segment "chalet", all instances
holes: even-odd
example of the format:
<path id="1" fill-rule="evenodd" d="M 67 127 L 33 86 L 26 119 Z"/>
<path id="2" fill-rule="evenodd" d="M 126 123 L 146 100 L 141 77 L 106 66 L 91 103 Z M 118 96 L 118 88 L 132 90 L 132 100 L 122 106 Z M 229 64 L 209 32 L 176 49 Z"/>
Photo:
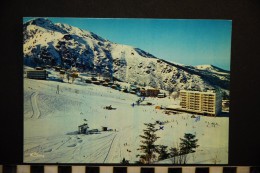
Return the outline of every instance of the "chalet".
<path id="1" fill-rule="evenodd" d="M 105 81 L 106 80 L 99 80 L 102 85 Z"/>
<path id="2" fill-rule="evenodd" d="M 91 83 L 93 82 L 89 79 L 85 79 L 85 82 L 87 83 Z"/>
<path id="3" fill-rule="evenodd" d="M 92 81 L 92 83 L 96 85 L 100 85 L 100 81 Z"/>
<path id="4" fill-rule="evenodd" d="M 46 70 L 29 70 L 25 73 L 27 73 L 27 78 L 34 79 L 42 79 L 46 80 L 47 76 Z"/>
<path id="5" fill-rule="evenodd" d="M 229 100 L 222 100 L 222 106 L 229 107 L 230 103 Z"/>
<path id="6" fill-rule="evenodd" d="M 65 74 L 65 70 L 60 70 L 60 74 Z"/>
<path id="7" fill-rule="evenodd" d="M 128 93 L 128 92 L 127 88 L 122 88 L 122 91 L 126 93 Z"/>
<path id="8" fill-rule="evenodd" d="M 110 78 L 106 78 L 104 79 L 106 82 L 110 82 Z"/>
<path id="9" fill-rule="evenodd" d="M 131 85 L 130 88 L 130 90 L 135 91 L 137 91 L 137 87 L 135 85 Z"/>
<path id="10" fill-rule="evenodd" d="M 108 83 L 106 82 L 105 81 L 102 85 L 106 87 L 108 86 Z"/>
<path id="11" fill-rule="evenodd" d="M 92 82 L 93 81 L 97 81 L 97 78 L 93 77 L 91 77 Z"/>
<path id="12" fill-rule="evenodd" d="M 90 76 L 93 77 L 97 77 L 97 73 L 91 73 Z"/>
<path id="13" fill-rule="evenodd" d="M 56 72 L 57 70 L 59 72 L 61 69 L 61 67 L 56 66 L 54 67 Z"/>
<path id="14" fill-rule="evenodd" d="M 159 98 L 163 98 L 166 97 L 165 93 L 160 93 L 156 96 Z"/>
<path id="15" fill-rule="evenodd" d="M 102 131 L 107 131 L 108 129 L 108 127 L 106 127 L 102 126 Z"/>
<path id="16" fill-rule="evenodd" d="M 78 133 L 81 134 L 88 134 L 88 129 L 89 127 L 87 123 L 85 123 L 79 126 L 78 127 Z"/>
<path id="17" fill-rule="evenodd" d="M 113 84 L 111 87 L 111 88 L 116 89 L 117 89 L 117 85 Z"/>
<path id="18" fill-rule="evenodd" d="M 132 90 L 130 90 L 131 95 L 132 94 L 136 94 L 136 91 Z"/>
<path id="19" fill-rule="evenodd" d="M 160 92 L 160 90 L 158 89 L 150 89 L 152 88 L 146 90 L 146 96 L 155 97 L 157 97 Z"/>
<path id="20" fill-rule="evenodd" d="M 43 67 L 36 67 L 35 70 L 43 70 Z"/>
<path id="21" fill-rule="evenodd" d="M 108 82 L 108 86 L 110 87 L 115 83 L 112 82 Z"/>

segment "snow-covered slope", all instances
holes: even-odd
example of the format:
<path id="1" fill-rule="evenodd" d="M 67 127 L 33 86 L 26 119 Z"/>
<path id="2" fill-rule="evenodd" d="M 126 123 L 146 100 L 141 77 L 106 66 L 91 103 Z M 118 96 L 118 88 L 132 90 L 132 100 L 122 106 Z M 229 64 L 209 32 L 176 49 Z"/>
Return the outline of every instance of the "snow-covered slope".
<path id="1" fill-rule="evenodd" d="M 160 138 L 156 141 L 155 145 L 166 145 L 168 148 L 176 146 L 185 133 L 195 134 L 198 141 L 199 148 L 193 153 L 188 156 L 188 164 L 228 164 L 228 141 L 229 117 L 218 117 L 200 116 L 200 121 L 196 121 L 190 113 L 165 114 L 163 109 L 155 109 L 156 106 L 168 107 L 170 105 L 177 106 L 180 102 L 179 98 L 160 98 L 146 97 L 144 103 L 148 102 L 154 105 L 148 105 L 132 106 L 130 105 L 140 98 L 133 94 L 126 93 L 107 87 L 92 84 L 82 83 L 78 78 L 73 84 L 66 81 L 60 82 L 54 79 L 59 77 L 59 73 L 49 69 L 49 80 L 37 80 L 24 78 L 24 163 L 97 163 L 120 163 L 124 157 L 132 164 L 140 159 L 135 155 L 140 154 L 141 136 L 145 128 L 144 123 L 153 123 L 158 120 L 164 122 L 164 130 L 157 130 L 156 135 Z M 86 122 L 86 119 L 90 129 L 98 129 L 99 133 L 90 135 L 82 134 L 77 134 L 78 126 Z M 172 164 L 172 159 L 159 161 L 159 164 Z M 112 105 L 117 110 L 107 110 L 103 108 L 108 105 Z M 107 127 L 113 131 L 102 131 L 102 126 Z M 58 84 L 60 92 L 56 94 Z M 155 127 L 159 129 L 159 124 Z"/>
<path id="2" fill-rule="evenodd" d="M 160 59 L 138 48 L 126 45 L 117 44 L 103 38 L 91 32 L 87 31 L 65 24 L 58 23 L 54 24 L 49 19 L 38 18 L 24 23 L 23 32 L 24 38 L 23 42 L 24 56 L 24 64 L 32 67 L 46 65 L 59 65 L 65 68 L 77 67 L 81 72 L 94 72 L 113 77 L 121 81 L 160 88 L 160 89 L 176 91 L 182 89 L 204 90 L 209 89 L 220 89 L 229 95 L 229 87 L 230 75 L 228 71 L 225 71 L 213 66 L 199 66 L 195 67 L 182 65 L 175 63 L 169 62 L 163 59 Z"/>

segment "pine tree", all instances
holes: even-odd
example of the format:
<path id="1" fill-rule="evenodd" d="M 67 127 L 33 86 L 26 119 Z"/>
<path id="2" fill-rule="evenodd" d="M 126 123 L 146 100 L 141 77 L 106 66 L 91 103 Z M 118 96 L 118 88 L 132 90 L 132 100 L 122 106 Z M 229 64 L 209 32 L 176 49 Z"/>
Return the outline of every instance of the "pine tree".
<path id="1" fill-rule="evenodd" d="M 121 162 L 121 164 L 129 164 L 129 160 L 126 160 L 124 157 Z"/>
<path id="2" fill-rule="evenodd" d="M 170 148 L 169 156 L 171 159 L 173 164 L 178 164 L 179 160 L 179 149 L 178 149 L 174 147 L 175 148 Z"/>
<path id="3" fill-rule="evenodd" d="M 70 74 L 68 73 L 67 72 L 66 77 L 68 81 L 68 84 L 70 79 Z"/>
<path id="4" fill-rule="evenodd" d="M 197 144 L 198 139 L 194 139 L 197 137 L 195 135 L 187 133 L 187 135 L 185 132 L 184 139 L 180 138 L 181 141 L 180 146 L 180 162 L 184 164 L 186 164 L 187 160 L 187 154 L 195 152 L 195 149 L 200 146 L 198 145 Z"/>
<path id="5" fill-rule="evenodd" d="M 158 155 L 159 153 L 158 160 L 164 160 L 169 158 L 169 154 L 167 150 L 168 146 L 163 145 L 159 145 L 158 150 Z"/>
<path id="6" fill-rule="evenodd" d="M 157 130 L 155 127 L 156 123 L 144 123 L 145 126 L 146 124 L 146 129 L 143 130 L 144 134 L 139 136 L 144 140 L 141 140 L 142 145 L 141 143 L 139 150 L 138 148 L 139 151 L 140 149 L 143 154 L 139 155 L 140 159 L 140 162 L 147 164 L 149 164 L 155 161 L 156 159 L 156 151 L 158 151 L 158 145 L 155 145 L 156 140 L 159 138 L 155 133 Z"/>

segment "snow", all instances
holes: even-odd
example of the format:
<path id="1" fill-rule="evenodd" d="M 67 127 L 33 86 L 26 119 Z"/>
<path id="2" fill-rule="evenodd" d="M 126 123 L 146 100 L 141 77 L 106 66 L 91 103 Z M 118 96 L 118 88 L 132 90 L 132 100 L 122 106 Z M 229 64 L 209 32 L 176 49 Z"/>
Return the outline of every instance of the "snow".
<path id="1" fill-rule="evenodd" d="M 219 68 L 217 68 L 211 65 L 199 65 L 194 67 L 201 70 L 205 70 L 221 75 L 227 75 L 230 73 L 226 73 L 228 72 Z"/>
<path id="2" fill-rule="evenodd" d="M 158 58 L 144 51 L 139 48 L 135 48 L 131 46 L 113 43 L 100 37 L 93 33 L 82 29 L 65 24 L 59 23 L 54 24 L 49 19 L 35 19 L 24 24 L 24 61 L 26 65 L 36 66 L 38 64 L 33 60 L 36 56 L 41 59 L 44 51 L 47 51 L 48 57 L 52 57 L 56 63 L 55 65 L 62 65 L 62 57 L 70 61 L 69 66 L 66 62 L 65 66 L 70 67 L 78 63 L 84 66 L 93 67 L 99 73 L 106 72 L 120 80 L 126 82 L 133 84 L 135 83 L 165 90 L 172 90 L 177 91 L 183 89 L 195 89 L 199 90 L 212 89 L 212 88 L 219 89 L 229 94 L 227 85 L 218 85 L 220 80 L 228 84 L 230 80 L 230 76 L 229 72 L 223 71 L 211 65 L 203 65 L 194 67 L 182 65 L 175 62 L 169 62 Z M 71 39 L 64 38 L 65 35 L 69 35 Z M 204 77 L 200 77 L 202 73 Z"/>
<path id="3" fill-rule="evenodd" d="M 132 163 L 138 160 L 137 156 L 141 138 L 138 136 L 143 133 L 144 123 L 153 123 L 157 120 L 165 121 L 164 129 L 157 132 L 160 137 L 156 143 L 174 147 L 186 133 L 196 133 L 200 145 L 196 153 L 190 154 L 188 163 L 215 164 L 228 164 L 228 133 L 229 117 L 204 117 L 198 122 L 187 113 L 183 113 L 168 115 L 162 110 L 155 109 L 156 105 L 171 108 L 178 108 L 180 102 L 179 98 L 168 97 L 164 98 L 146 98 L 144 103 L 151 102 L 151 106 L 145 105 L 132 107 L 131 104 L 140 99 L 135 95 L 121 92 L 108 87 L 83 83 L 79 78 L 71 84 L 64 79 L 62 83 L 59 73 L 48 69 L 49 75 L 48 80 L 35 80 L 24 78 L 24 163 L 119 163 L 124 158 Z M 139 86 L 158 88 L 167 95 L 170 88 L 176 90 L 194 88 L 203 89 L 213 87 L 210 83 L 202 79 L 198 72 L 229 82 L 229 73 L 222 71 L 210 65 L 205 65 L 194 67 L 165 61 L 157 58 L 141 49 L 130 46 L 113 43 L 98 36 L 93 33 L 65 24 L 54 24 L 46 19 L 35 19 L 24 24 L 24 42 L 23 46 L 25 61 L 37 57 L 41 57 L 40 53 L 44 48 L 56 60 L 57 64 L 61 63 L 61 50 L 59 42 L 63 42 L 68 54 L 77 56 L 76 62 L 83 62 L 83 64 L 90 64 L 94 67 L 101 66 L 123 82 L 117 82 L 123 87 L 128 87 L 136 82 Z M 99 129 L 101 133 L 89 135 L 77 134 L 78 126 L 84 123 L 86 118 L 90 129 Z M 103 108 L 110 105 L 117 110 L 107 110 Z M 102 126 L 107 127 L 113 131 L 101 131 Z M 79 77 L 89 78 L 83 71 Z M 68 40 L 63 35 L 69 35 L 73 38 Z M 158 163 L 171 163 L 170 159 Z M 56 94 L 58 84 L 61 92 Z M 220 88 L 229 94 L 229 89 Z M 24 66 L 24 70 L 32 68 Z M 214 127 L 212 123 L 219 123 Z"/>
<path id="4" fill-rule="evenodd" d="M 214 164 L 214 157 L 218 164 L 228 164 L 228 133 L 229 117 L 209 117 L 201 116 L 198 122 L 187 113 L 183 113 L 168 115 L 162 110 L 155 109 L 155 106 L 179 106 L 179 99 L 167 98 L 145 98 L 145 102 L 150 102 L 154 105 L 130 106 L 140 98 L 135 95 L 118 91 L 111 88 L 97 85 L 82 83 L 79 78 L 72 84 L 66 81 L 58 82 L 59 74 L 52 70 L 47 70 L 50 72 L 48 80 L 35 80 L 24 77 L 24 163 L 120 163 L 124 157 L 132 163 L 139 159 L 135 155 L 140 154 L 138 150 L 141 138 L 138 136 L 143 134 L 144 123 L 153 123 L 157 120 L 166 122 L 163 130 L 156 131 L 159 138 L 156 143 L 175 148 L 180 139 L 187 133 L 197 134 L 199 148 L 196 153 L 190 154 L 188 163 L 208 164 Z M 99 129 L 100 133 L 91 135 L 81 134 L 77 134 L 78 126 L 84 123 L 83 119 L 86 119 L 90 129 Z M 107 110 L 103 108 L 111 104 L 117 110 Z M 107 127 L 113 131 L 101 131 L 102 126 Z M 171 163 L 170 159 L 158 163 Z M 57 88 L 59 84 L 59 94 L 56 94 Z M 218 125 L 214 127 L 211 123 L 217 123 Z M 25 67 L 25 70 L 31 68 Z"/>

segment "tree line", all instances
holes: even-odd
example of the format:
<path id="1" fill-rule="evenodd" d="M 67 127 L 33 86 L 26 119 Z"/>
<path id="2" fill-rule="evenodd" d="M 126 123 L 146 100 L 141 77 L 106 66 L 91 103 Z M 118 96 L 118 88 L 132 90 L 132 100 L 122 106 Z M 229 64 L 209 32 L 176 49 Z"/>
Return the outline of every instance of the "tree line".
<path id="1" fill-rule="evenodd" d="M 196 152 L 196 150 L 194 150 L 200 146 L 198 144 L 197 146 L 198 139 L 196 139 L 196 135 L 191 134 L 189 133 L 185 133 L 183 138 L 180 138 L 180 143 L 175 147 L 170 147 L 168 150 L 168 146 L 155 144 L 155 143 L 159 137 L 158 137 L 155 132 L 159 130 L 155 127 L 157 123 L 145 123 L 143 124 L 147 127 L 143 130 L 143 134 L 138 136 L 142 137 L 140 147 L 136 150 L 140 150 L 140 154 L 136 155 L 139 159 L 140 160 L 135 163 L 142 164 L 149 164 L 160 161 L 161 160 L 170 159 L 173 164 L 186 164 L 188 159 L 188 154 Z M 129 161 L 124 158 L 121 163 L 129 163 L 127 162 Z"/>

